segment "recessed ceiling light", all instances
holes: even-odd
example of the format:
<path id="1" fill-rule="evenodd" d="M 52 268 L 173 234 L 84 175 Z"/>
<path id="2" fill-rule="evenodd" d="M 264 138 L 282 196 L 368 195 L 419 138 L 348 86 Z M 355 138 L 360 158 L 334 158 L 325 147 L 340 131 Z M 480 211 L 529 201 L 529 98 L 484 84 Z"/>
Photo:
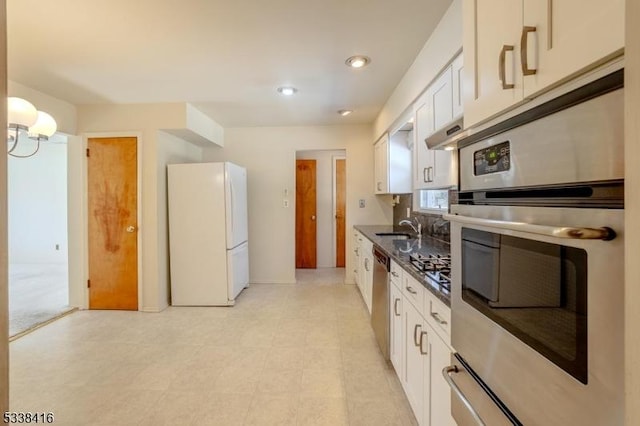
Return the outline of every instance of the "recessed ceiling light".
<path id="1" fill-rule="evenodd" d="M 350 110 L 340 110 L 336 111 L 342 116 L 346 116 L 352 113 L 354 111 Z"/>
<path id="2" fill-rule="evenodd" d="M 298 91 L 296 88 L 288 86 L 282 86 L 277 89 L 278 92 L 285 96 L 290 96 L 294 95 Z"/>
<path id="3" fill-rule="evenodd" d="M 443 149 L 446 151 L 452 151 L 456 148 L 453 146 L 447 146 Z"/>
<path id="4" fill-rule="evenodd" d="M 367 65 L 372 61 L 369 57 L 360 55 L 356 55 L 356 56 L 349 57 L 345 62 L 345 64 L 353 68 L 361 68 Z"/>

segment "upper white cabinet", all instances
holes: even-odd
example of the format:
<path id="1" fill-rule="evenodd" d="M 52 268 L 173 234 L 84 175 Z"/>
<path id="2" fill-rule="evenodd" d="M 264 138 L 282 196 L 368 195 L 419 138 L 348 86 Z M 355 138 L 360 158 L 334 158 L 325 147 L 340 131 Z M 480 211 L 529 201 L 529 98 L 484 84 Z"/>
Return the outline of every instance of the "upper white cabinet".
<path id="1" fill-rule="evenodd" d="M 414 158 L 413 189 L 431 189 L 444 188 L 457 185 L 456 158 L 454 153 L 450 151 L 428 149 L 425 143 L 425 139 L 436 131 L 441 129 L 462 114 L 462 105 L 460 91 L 461 85 L 462 57 L 460 54 L 432 83 L 425 92 L 414 104 Z"/>
<path id="2" fill-rule="evenodd" d="M 411 152 L 407 143 L 407 139 L 411 133 L 406 131 L 397 131 L 390 138 L 387 132 L 374 144 L 374 171 L 375 177 L 374 186 L 375 194 L 390 194 L 411 193 Z"/>
<path id="3" fill-rule="evenodd" d="M 537 95 L 567 78 L 618 55 L 624 46 L 624 0 L 613 0 L 605 2 L 593 0 L 470 0 L 463 2 L 464 54 L 464 92 L 465 128 L 474 125 Z"/>

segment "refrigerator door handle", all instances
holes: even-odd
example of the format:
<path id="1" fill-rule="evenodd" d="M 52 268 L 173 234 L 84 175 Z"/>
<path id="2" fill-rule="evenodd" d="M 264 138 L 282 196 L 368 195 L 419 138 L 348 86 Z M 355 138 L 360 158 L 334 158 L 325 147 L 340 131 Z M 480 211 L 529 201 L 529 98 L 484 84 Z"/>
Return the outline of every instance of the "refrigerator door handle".
<path id="1" fill-rule="evenodd" d="M 229 183 L 230 191 L 230 202 L 231 216 L 230 220 L 231 224 L 231 230 L 232 236 L 234 233 L 234 218 L 235 214 L 234 195 L 233 183 L 230 179 Z"/>

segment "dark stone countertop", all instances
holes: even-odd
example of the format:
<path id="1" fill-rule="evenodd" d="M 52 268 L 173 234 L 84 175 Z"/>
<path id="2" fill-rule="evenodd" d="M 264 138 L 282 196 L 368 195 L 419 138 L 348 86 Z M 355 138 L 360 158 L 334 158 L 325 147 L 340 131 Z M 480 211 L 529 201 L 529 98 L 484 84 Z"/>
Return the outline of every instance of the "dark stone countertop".
<path id="1" fill-rule="evenodd" d="M 358 225 L 353 228 L 359 231 L 367 238 L 386 252 L 390 257 L 434 295 L 448 306 L 450 306 L 450 293 L 437 284 L 433 284 L 422 274 L 417 271 L 410 263 L 409 256 L 412 253 L 419 253 L 423 255 L 436 254 L 441 254 L 446 255 L 450 254 L 450 244 L 427 236 L 418 239 L 410 228 L 406 226 L 380 225 Z M 375 235 L 378 233 L 405 233 L 415 237 L 407 239 L 395 239 L 392 237 L 382 237 Z"/>

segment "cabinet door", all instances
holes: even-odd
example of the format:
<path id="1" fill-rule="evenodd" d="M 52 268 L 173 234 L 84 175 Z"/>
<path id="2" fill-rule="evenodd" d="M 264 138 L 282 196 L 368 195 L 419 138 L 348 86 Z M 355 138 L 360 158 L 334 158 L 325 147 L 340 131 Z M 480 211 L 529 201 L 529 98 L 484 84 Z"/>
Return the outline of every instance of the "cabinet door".
<path id="1" fill-rule="evenodd" d="M 463 2 L 464 56 L 464 72 L 465 94 L 464 98 L 465 118 L 465 128 L 473 125 L 523 100 L 522 74 L 520 72 L 519 47 L 522 24 L 522 0 L 470 0 Z M 500 80 L 503 73 L 504 79 Z"/>
<path id="2" fill-rule="evenodd" d="M 428 186 L 432 188 L 444 188 L 458 185 L 457 184 L 457 153 L 453 151 L 438 150 L 434 150 L 434 163 L 432 175 L 432 181 Z"/>
<path id="3" fill-rule="evenodd" d="M 395 284 L 390 284 L 390 295 L 389 300 L 390 304 L 389 308 L 390 316 L 390 359 L 398 376 L 403 378 L 403 370 L 404 366 L 403 361 L 404 346 L 403 335 L 403 320 L 402 322 L 403 299 L 402 294 Z"/>
<path id="4" fill-rule="evenodd" d="M 536 30 L 527 32 L 526 43 L 527 62 L 530 69 L 535 69 L 537 73 L 524 76 L 524 97 L 529 96 L 574 73 L 590 65 L 610 56 L 624 47 L 624 18 L 625 0 L 611 0 L 604 2 L 600 0 L 524 0 L 524 19 L 522 32 L 526 26 Z"/>
<path id="5" fill-rule="evenodd" d="M 451 352 L 448 347 L 427 324 L 427 329 L 430 337 L 429 342 L 430 374 L 430 388 L 429 392 L 430 406 L 430 424 L 441 426 L 455 425 L 456 424 L 451 414 L 451 389 L 442 376 L 442 371 L 446 366 L 450 365 L 451 359 Z"/>
<path id="6" fill-rule="evenodd" d="M 389 192 L 389 179 L 388 175 L 389 159 L 389 145 L 388 134 L 385 134 L 374 146 L 374 153 L 375 188 L 375 194 L 385 194 Z"/>
<path id="7" fill-rule="evenodd" d="M 428 383 L 428 360 L 426 355 L 421 352 L 420 341 L 424 328 L 423 320 L 419 313 L 413 305 L 405 301 L 403 304 L 403 312 L 405 341 L 404 374 L 402 382 L 404 387 L 405 393 L 419 425 L 424 425 L 426 422 L 425 413 L 429 414 L 428 400 L 425 400 L 425 383 Z M 424 341 L 425 337 L 422 337 L 423 348 L 427 348 L 428 342 Z"/>
<path id="8" fill-rule="evenodd" d="M 463 69 L 463 55 L 459 54 L 454 60 L 452 64 L 452 92 L 453 97 L 452 99 L 453 119 L 463 115 L 463 92 L 462 88 L 463 76 L 462 77 Z"/>
<path id="9" fill-rule="evenodd" d="M 354 280 L 359 289 L 360 285 L 359 273 L 360 263 L 360 240 L 361 242 L 360 232 L 354 231 L 353 235 L 353 239 L 354 263 L 355 267 L 353 272 L 354 274 Z"/>
<path id="10" fill-rule="evenodd" d="M 429 110 L 431 114 L 430 118 L 431 124 L 431 133 L 441 129 L 453 119 L 453 93 L 452 66 L 450 65 L 445 70 L 431 85 L 429 89 L 430 96 L 429 103 L 433 106 Z"/>
<path id="11" fill-rule="evenodd" d="M 432 176 L 434 163 L 434 152 L 428 149 L 425 143 L 425 138 L 434 131 L 430 112 L 430 107 L 428 101 L 430 94 L 428 89 L 426 94 L 417 101 L 415 110 L 414 129 L 414 170 L 414 189 L 422 189 L 428 186 L 433 178 Z"/>
<path id="12" fill-rule="evenodd" d="M 362 287 L 363 295 L 369 314 L 371 314 L 372 306 L 372 295 L 373 273 L 373 255 L 366 253 L 368 254 L 364 254 L 364 282 Z"/>

